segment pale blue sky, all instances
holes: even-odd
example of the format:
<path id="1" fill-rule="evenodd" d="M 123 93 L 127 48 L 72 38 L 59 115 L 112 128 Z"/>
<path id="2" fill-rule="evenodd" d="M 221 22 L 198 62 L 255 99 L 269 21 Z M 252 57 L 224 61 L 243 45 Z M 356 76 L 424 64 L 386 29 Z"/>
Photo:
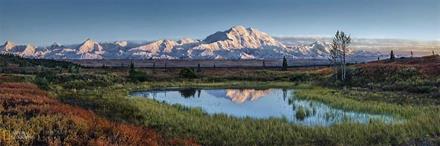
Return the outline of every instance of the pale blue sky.
<path id="1" fill-rule="evenodd" d="M 10 40 L 19 44 L 30 43 L 37 45 L 47 45 L 56 42 L 64 44 L 80 43 L 87 38 L 91 38 L 100 41 L 129 40 L 151 40 L 167 38 L 173 39 L 187 37 L 202 39 L 208 35 L 235 25 L 243 25 L 247 27 L 253 27 L 275 36 L 288 36 L 321 35 L 330 36 L 337 30 L 342 30 L 350 33 L 353 37 L 366 38 L 396 38 L 426 40 L 440 39 L 440 0 L 296 0 L 266 0 L 262 1 L 254 0 L 0 0 L 0 41 Z"/>

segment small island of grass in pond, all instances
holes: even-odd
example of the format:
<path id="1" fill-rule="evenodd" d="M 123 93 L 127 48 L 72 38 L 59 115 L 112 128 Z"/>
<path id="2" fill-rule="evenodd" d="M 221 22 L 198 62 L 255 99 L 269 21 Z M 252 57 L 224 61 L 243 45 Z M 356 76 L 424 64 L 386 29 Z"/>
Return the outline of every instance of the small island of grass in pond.
<path id="1" fill-rule="evenodd" d="M 258 119 L 277 118 L 283 118 L 294 124 L 314 126 L 328 126 L 342 122 L 348 122 L 367 123 L 370 121 L 381 121 L 387 123 L 395 121 L 394 117 L 387 115 L 373 114 L 357 112 L 347 111 L 336 109 L 319 102 L 304 100 L 300 100 L 295 97 L 293 89 L 283 89 L 275 88 L 262 90 L 256 89 L 187 89 L 160 89 L 132 92 L 131 95 L 136 96 L 141 96 L 170 104 L 178 104 L 189 107 L 200 108 L 209 114 L 225 114 L 237 117 L 250 117 Z"/>

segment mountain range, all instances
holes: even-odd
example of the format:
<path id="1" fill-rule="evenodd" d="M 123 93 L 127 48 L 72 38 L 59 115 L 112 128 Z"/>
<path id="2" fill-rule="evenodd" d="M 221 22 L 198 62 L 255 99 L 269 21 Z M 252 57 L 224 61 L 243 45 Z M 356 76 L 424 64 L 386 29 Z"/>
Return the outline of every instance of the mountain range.
<path id="1" fill-rule="evenodd" d="M 326 40 L 316 40 L 312 42 L 300 43 L 289 43 L 288 39 L 273 38 L 268 34 L 253 28 L 246 28 L 242 26 L 235 26 L 227 30 L 214 33 L 202 40 L 198 40 L 187 38 L 176 40 L 159 40 L 143 43 L 137 43 L 126 41 L 106 42 L 102 43 L 89 39 L 80 44 L 67 45 L 63 45 L 56 43 L 52 45 L 44 47 L 36 47 L 32 45 L 17 45 L 7 40 L 0 48 L 0 53 L 6 53 L 15 54 L 23 57 L 53 59 L 279 59 L 284 57 L 297 58 L 319 58 L 323 59 L 328 57 L 330 48 L 330 42 Z M 353 56 L 361 57 L 365 56 L 374 57 L 382 54 L 376 51 L 352 50 L 351 52 Z"/>

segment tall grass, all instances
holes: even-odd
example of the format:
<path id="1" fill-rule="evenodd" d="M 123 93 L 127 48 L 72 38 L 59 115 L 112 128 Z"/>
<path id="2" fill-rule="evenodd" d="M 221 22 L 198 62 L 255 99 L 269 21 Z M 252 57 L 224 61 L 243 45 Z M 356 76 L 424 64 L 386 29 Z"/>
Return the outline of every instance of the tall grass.
<path id="1" fill-rule="evenodd" d="M 302 85 L 304 86 L 299 86 L 300 90 L 297 91 L 296 94 L 298 98 L 303 99 L 319 101 L 327 104 L 331 106 L 347 110 L 383 114 L 391 114 L 400 116 L 405 118 L 409 118 L 413 116 L 422 115 L 431 110 L 435 109 L 436 112 L 439 109 L 432 107 L 428 108 L 424 106 L 417 106 L 419 107 L 408 105 L 400 105 L 388 103 L 377 101 L 362 101 L 355 100 L 355 97 L 352 97 L 337 90 L 320 87 L 312 86 L 310 85 L 306 86 Z M 369 96 L 368 94 L 364 96 Z"/>
<path id="2" fill-rule="evenodd" d="M 193 138 L 198 142 L 205 145 L 328 145 L 380 145 L 403 144 L 415 140 L 436 137 L 440 132 L 438 108 L 434 107 L 404 106 L 374 101 L 362 102 L 347 96 L 336 90 L 308 85 L 297 85 L 285 82 L 220 82 L 213 83 L 199 82 L 159 82 L 161 83 L 123 84 L 93 90 L 67 91 L 60 89 L 59 91 L 65 94 L 65 101 L 77 100 L 79 105 L 88 107 L 109 118 L 140 124 L 156 129 L 167 137 Z M 258 120 L 250 118 L 236 118 L 221 114 L 208 115 L 199 109 L 187 108 L 177 105 L 169 105 L 145 98 L 128 96 L 129 91 L 155 88 L 184 87 L 186 86 L 216 88 L 223 87 L 232 88 L 242 88 L 246 87 L 259 88 L 279 87 L 284 88 L 298 88 L 296 94 L 300 98 L 320 101 L 338 108 L 357 111 L 389 114 L 405 118 L 404 122 L 392 124 L 387 124 L 373 120 L 369 124 L 347 123 L 342 123 L 327 127 L 316 126 L 316 127 L 293 125 L 282 119 L 274 119 Z"/>

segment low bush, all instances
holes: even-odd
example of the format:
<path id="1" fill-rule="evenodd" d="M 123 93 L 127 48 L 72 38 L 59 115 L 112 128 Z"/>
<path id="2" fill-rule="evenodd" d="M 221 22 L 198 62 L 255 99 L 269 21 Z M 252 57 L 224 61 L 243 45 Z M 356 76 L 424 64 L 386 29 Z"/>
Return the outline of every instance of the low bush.
<path id="1" fill-rule="evenodd" d="M 196 78 L 198 77 L 196 73 L 195 73 L 193 69 L 189 68 L 183 68 L 185 69 L 181 69 L 179 73 L 179 76 L 183 78 L 187 78 L 191 79 L 192 78 Z"/>
<path id="2" fill-rule="evenodd" d="M 34 83 L 40 87 L 40 88 L 45 90 L 49 89 L 50 82 L 49 84 L 49 82 L 46 78 L 42 77 L 36 77 Z"/>
<path id="3" fill-rule="evenodd" d="M 289 81 L 300 82 L 305 82 L 318 81 L 322 80 L 326 78 L 327 77 L 323 75 L 318 73 L 302 72 L 296 72 L 298 73 L 294 73 L 289 77 Z"/>
<path id="4" fill-rule="evenodd" d="M 151 80 L 151 77 L 146 74 L 145 72 L 135 70 L 131 70 L 133 71 L 130 71 L 129 76 L 129 80 L 131 81 L 138 82 L 142 82 Z"/>
<path id="5" fill-rule="evenodd" d="M 310 111 L 301 106 L 302 107 L 300 107 L 296 110 L 296 114 L 295 115 L 296 119 L 300 120 L 304 120 L 306 117 L 310 116 Z"/>
<path id="6" fill-rule="evenodd" d="M 145 127 L 131 124 L 113 122 L 96 116 L 94 112 L 77 107 L 64 104 L 52 98 L 48 97 L 47 93 L 38 89 L 35 85 L 23 83 L 4 83 L 0 85 L 0 119 L 0 145 L 168 145 L 172 144 L 181 145 L 186 145 L 195 144 L 191 141 L 185 140 L 166 140 L 153 130 Z"/>
<path id="7" fill-rule="evenodd" d="M 60 84 L 66 88 L 75 89 L 93 88 L 110 86 L 116 83 L 124 82 L 125 80 L 124 78 L 118 75 L 111 73 L 104 73 L 100 74 L 94 73 L 78 73 L 80 74 L 73 73 L 75 74 L 69 73 L 64 73 L 62 74 L 58 74 L 52 82 L 52 83 L 56 84 Z"/>

